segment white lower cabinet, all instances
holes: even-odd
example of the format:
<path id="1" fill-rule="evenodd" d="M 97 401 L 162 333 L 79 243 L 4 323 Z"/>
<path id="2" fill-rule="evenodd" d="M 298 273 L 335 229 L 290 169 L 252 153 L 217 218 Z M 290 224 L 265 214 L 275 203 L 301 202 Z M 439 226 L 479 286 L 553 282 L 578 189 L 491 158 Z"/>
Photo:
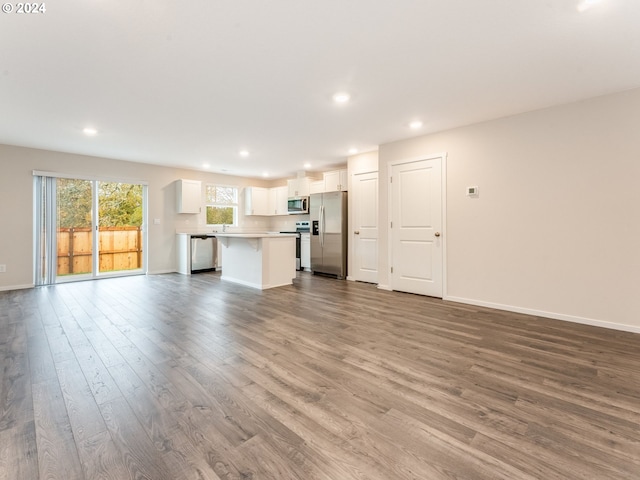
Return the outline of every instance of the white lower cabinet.
<path id="1" fill-rule="evenodd" d="M 300 254 L 301 258 L 301 268 L 305 270 L 310 270 L 311 266 L 310 261 L 310 233 L 301 233 L 301 250 Z"/>
<path id="2" fill-rule="evenodd" d="M 190 238 L 190 234 L 177 234 L 177 244 L 176 248 L 177 252 L 177 271 L 182 274 L 189 275 L 191 272 L 191 259 Z"/>

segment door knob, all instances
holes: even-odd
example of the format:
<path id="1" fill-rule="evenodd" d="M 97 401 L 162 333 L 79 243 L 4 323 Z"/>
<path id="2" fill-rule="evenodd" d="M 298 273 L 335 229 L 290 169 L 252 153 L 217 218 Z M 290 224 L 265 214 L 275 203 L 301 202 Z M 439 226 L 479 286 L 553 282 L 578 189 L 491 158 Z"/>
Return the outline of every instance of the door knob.
<path id="1" fill-rule="evenodd" d="M 435 237 L 439 237 L 441 236 L 440 232 L 435 232 Z"/>
<path id="2" fill-rule="evenodd" d="M 354 231 L 355 236 L 356 235 L 359 235 L 361 233 L 358 231 Z"/>

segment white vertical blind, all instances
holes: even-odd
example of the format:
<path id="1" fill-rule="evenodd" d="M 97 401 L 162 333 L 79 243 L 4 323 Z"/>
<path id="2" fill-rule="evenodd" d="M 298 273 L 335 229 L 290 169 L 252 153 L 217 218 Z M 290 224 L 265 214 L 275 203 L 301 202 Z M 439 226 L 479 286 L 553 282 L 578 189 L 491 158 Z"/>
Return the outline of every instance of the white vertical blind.
<path id="1" fill-rule="evenodd" d="M 35 248 L 36 252 L 35 259 L 35 285 L 50 285 L 55 283 L 57 268 L 56 201 L 56 178 L 44 176 L 35 176 L 35 204 L 36 210 L 35 215 L 36 229 Z"/>

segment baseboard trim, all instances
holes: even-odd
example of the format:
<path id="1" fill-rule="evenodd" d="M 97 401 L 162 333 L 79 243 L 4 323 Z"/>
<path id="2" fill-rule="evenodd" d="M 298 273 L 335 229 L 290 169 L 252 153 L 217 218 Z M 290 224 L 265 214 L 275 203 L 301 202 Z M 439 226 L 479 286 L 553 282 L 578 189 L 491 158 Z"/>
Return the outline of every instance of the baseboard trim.
<path id="1" fill-rule="evenodd" d="M 392 291 L 391 287 L 388 285 L 378 284 L 377 288 L 383 290 L 388 291 Z"/>
<path id="2" fill-rule="evenodd" d="M 170 270 L 156 270 L 147 272 L 148 275 L 157 275 L 173 273 L 180 273 L 176 271 L 178 270 L 174 270 L 168 269 Z"/>
<path id="3" fill-rule="evenodd" d="M 33 288 L 36 286 L 33 284 L 26 284 L 24 285 L 16 285 L 0 287 L 0 291 L 6 291 L 17 290 Z"/>
<path id="4" fill-rule="evenodd" d="M 520 307 L 459 297 L 451 296 L 447 296 L 442 300 L 484 307 L 542 317 L 605 328 L 633 333 L 640 333 L 640 326 L 636 326 L 605 321 L 583 317 Z"/>

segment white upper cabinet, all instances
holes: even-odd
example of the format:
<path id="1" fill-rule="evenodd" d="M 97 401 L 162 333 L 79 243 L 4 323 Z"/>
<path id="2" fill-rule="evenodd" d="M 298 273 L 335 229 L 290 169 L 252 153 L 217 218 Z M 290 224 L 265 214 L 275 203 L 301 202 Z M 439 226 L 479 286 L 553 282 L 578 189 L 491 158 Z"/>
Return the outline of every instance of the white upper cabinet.
<path id="1" fill-rule="evenodd" d="M 269 189 L 270 207 L 270 215 L 288 215 L 288 186 L 282 186 L 280 187 L 274 187 Z"/>
<path id="2" fill-rule="evenodd" d="M 177 213 L 190 214 L 197 214 L 201 212 L 202 200 L 202 195 L 201 182 L 194 180 L 180 179 L 176 181 Z"/>
<path id="3" fill-rule="evenodd" d="M 310 192 L 310 184 L 312 179 L 308 177 L 302 177 L 298 178 L 287 180 L 288 186 L 288 197 L 300 197 L 309 196 Z"/>
<path id="4" fill-rule="evenodd" d="M 280 187 L 267 188 L 261 187 L 245 187 L 245 215 L 273 216 L 276 215 L 288 215 L 288 186 L 282 186 Z"/>
<path id="5" fill-rule="evenodd" d="M 348 191 L 348 173 L 346 169 L 342 169 L 344 170 L 339 170 L 324 172 L 323 176 L 324 180 L 324 192 L 343 191 Z"/>
<path id="6" fill-rule="evenodd" d="M 270 215 L 269 189 L 261 187 L 245 187 L 245 215 Z"/>
<path id="7" fill-rule="evenodd" d="M 317 181 L 312 181 L 310 184 L 310 194 L 323 193 L 324 191 L 324 180 L 315 180 Z"/>

